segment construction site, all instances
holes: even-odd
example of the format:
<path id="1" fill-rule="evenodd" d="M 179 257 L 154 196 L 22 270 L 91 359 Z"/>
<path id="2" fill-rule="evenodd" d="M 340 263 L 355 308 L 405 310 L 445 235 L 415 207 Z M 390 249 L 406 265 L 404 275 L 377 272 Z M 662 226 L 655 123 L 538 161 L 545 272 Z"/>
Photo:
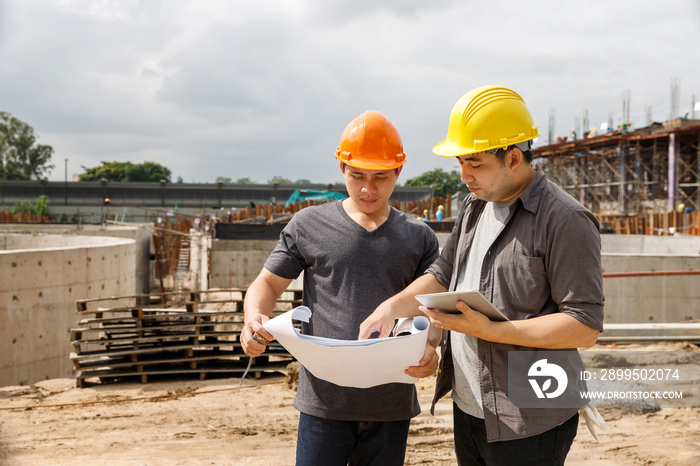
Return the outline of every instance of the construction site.
<path id="1" fill-rule="evenodd" d="M 213 185 L 203 204 L 194 197 L 171 199 L 166 186 L 142 187 L 156 200 L 154 207 L 130 202 L 127 186 L 92 185 L 93 194 L 80 195 L 78 185 L 22 183 L 23 197 L 41 192 L 63 201 L 61 215 L 82 211 L 79 223 L 57 223 L 5 215 L 0 238 L 0 388 L 0 464 L 269 464 L 293 464 L 296 421 L 293 405 L 294 379 L 287 368 L 294 359 L 281 347 L 271 346 L 265 357 L 255 359 L 245 383 L 238 385 L 249 361 L 239 345 L 245 292 L 275 245 L 281 229 L 297 210 L 343 196 L 337 187 L 309 187 L 309 197 L 284 204 L 293 195 L 277 186 L 260 187 L 235 200 L 235 190 Z M 633 131 L 625 129 L 576 140 L 563 141 L 534 149 L 536 159 L 550 178 L 600 218 L 606 329 L 599 337 L 597 349 L 697 351 L 700 345 L 700 121 L 679 119 Z M 604 412 L 610 428 L 597 442 L 581 429 L 567 464 L 698 464 L 700 460 L 700 400 L 693 401 L 692 408 L 641 410 L 619 408 Z M 433 417 L 426 412 L 434 383 L 432 376 L 418 384 L 423 413 L 412 424 L 406 464 L 453 464 L 451 402 L 443 400 Z M 429 188 L 401 190 L 392 201 L 394 207 L 417 216 L 428 210 L 427 223 L 434 229 L 442 246 L 451 231 L 462 194 L 436 199 Z M 302 284 L 297 278 L 276 304 L 276 315 L 301 304 Z M 4 204 L 18 199 L 17 184 L 1 186 Z M 445 205 L 445 219 L 432 218 L 439 205 Z"/>
<path id="2" fill-rule="evenodd" d="M 608 132 L 594 137 L 563 141 L 534 150 L 537 161 L 545 168 L 548 177 L 593 212 L 617 234 L 681 234 L 698 235 L 696 215 L 674 217 L 671 213 L 692 214 L 700 210 L 700 121 L 679 118 L 635 130 L 626 128 Z"/>

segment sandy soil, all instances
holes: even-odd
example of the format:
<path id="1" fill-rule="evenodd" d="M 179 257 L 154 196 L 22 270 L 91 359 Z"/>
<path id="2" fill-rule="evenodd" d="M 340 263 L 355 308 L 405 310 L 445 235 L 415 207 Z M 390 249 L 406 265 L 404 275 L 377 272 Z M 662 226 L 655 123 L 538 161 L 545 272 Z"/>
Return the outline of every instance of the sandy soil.
<path id="1" fill-rule="evenodd" d="M 27 387 L 0 387 L 0 465 L 73 465 L 77 464 L 148 465 L 294 465 L 297 413 L 292 406 L 294 395 L 282 375 L 267 374 L 258 379 L 245 380 L 241 388 L 237 379 L 199 380 L 162 380 L 145 384 L 125 382 L 105 384 L 78 389 L 72 379 L 49 380 Z M 597 443 L 581 420 L 577 438 L 567 460 L 567 465 L 700 465 L 700 409 L 696 408 L 667 408 L 651 413 L 639 414 L 612 408 L 601 410 L 609 426 Z M 412 422 L 405 464 L 453 465 L 451 402 L 443 399 L 433 417 L 428 411 L 435 379 L 431 378 L 418 383 L 420 401 L 424 412 Z"/>

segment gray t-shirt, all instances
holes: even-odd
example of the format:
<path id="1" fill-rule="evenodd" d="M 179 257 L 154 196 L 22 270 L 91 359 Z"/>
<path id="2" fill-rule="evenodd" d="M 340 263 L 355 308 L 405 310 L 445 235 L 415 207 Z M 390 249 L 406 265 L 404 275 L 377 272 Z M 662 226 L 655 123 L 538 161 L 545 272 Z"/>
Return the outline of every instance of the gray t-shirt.
<path id="1" fill-rule="evenodd" d="M 469 415 L 484 419 L 484 414 L 479 379 L 479 372 L 478 341 L 474 336 L 452 331 L 451 337 L 452 353 L 455 371 L 454 376 L 452 398 L 460 409 Z M 481 273 L 484 258 L 497 236 L 502 230 L 509 215 L 509 210 L 512 203 L 500 203 L 488 202 L 479 218 L 474 238 L 465 264 L 460 267 L 460 272 L 455 291 L 464 291 L 479 290 Z"/>
<path id="2" fill-rule="evenodd" d="M 411 216 L 392 208 L 389 218 L 378 228 L 370 232 L 351 219 L 344 210 L 341 200 L 306 208 L 296 214 L 282 232 L 278 243 L 263 267 L 283 278 L 293 279 L 304 271 L 303 303 L 312 310 L 311 322 L 302 324 L 302 333 L 344 340 L 357 340 L 359 325 L 385 300 L 402 290 L 415 279 L 421 276 L 438 255 L 438 242 L 434 233 L 427 225 Z M 316 378 L 302 367 L 295 405 L 298 410 L 310 415 L 333 420 L 391 421 L 408 419 L 420 413 L 414 384 L 387 384 L 366 389 L 342 387 Z"/>

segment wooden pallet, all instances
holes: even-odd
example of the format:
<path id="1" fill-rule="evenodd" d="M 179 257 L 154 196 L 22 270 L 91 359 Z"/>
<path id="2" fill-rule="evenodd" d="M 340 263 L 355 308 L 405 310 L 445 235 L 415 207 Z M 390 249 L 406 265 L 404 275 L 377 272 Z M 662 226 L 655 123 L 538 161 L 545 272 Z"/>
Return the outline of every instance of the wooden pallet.
<path id="1" fill-rule="evenodd" d="M 81 369 L 76 371 L 76 379 L 78 388 L 90 385 L 89 380 L 97 378 L 102 382 L 113 381 L 138 377 L 143 384 L 160 376 L 169 375 L 197 376 L 201 380 L 213 375 L 241 376 L 247 367 L 249 358 L 231 354 L 227 355 L 219 354 L 203 355 L 196 351 L 192 356 L 177 356 L 165 357 L 160 354 L 152 354 L 135 362 L 126 357 L 103 360 L 96 360 L 84 362 Z M 287 366 L 293 359 L 286 357 L 273 357 L 268 356 L 254 358 L 248 377 L 257 378 L 261 377 L 262 372 L 284 372 Z"/>
<path id="2" fill-rule="evenodd" d="M 80 317 L 75 328 L 70 331 L 71 341 L 74 351 L 70 356 L 75 368 L 77 387 L 87 386 L 88 380 L 97 378 L 102 382 L 122 380 L 137 377 L 143 384 L 159 376 L 198 376 L 201 380 L 208 376 L 225 374 L 238 375 L 244 372 L 250 360 L 241 349 L 240 335 L 243 325 L 243 304 L 245 289 L 191 292 L 166 297 L 164 304 L 143 296 L 112 297 L 104 299 L 82 300 L 76 303 Z M 263 371 L 284 371 L 293 358 L 282 346 L 271 343 L 264 356 L 254 359 L 250 371 L 251 377 L 259 377 Z M 277 315 L 301 304 L 301 291 L 291 291 L 279 300 L 273 315 Z M 228 302 L 227 310 L 210 309 Z M 229 293 L 231 300 L 220 299 L 221 293 Z M 220 296 L 216 299 L 210 299 L 210 295 Z"/>

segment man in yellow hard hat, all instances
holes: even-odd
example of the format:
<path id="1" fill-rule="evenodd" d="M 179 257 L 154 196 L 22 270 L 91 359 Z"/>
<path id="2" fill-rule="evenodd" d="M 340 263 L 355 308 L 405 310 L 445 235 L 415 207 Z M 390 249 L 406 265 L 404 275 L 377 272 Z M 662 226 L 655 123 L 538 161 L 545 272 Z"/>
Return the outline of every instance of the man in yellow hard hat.
<path id="1" fill-rule="evenodd" d="M 424 312 L 435 325 L 444 328 L 441 360 L 434 402 L 453 390 L 455 450 L 459 464 L 514 465 L 563 464 L 578 429 L 578 410 L 587 404 L 578 391 L 586 386 L 575 371 L 583 368 L 576 348 L 592 346 L 603 328 L 603 297 L 599 226 L 595 216 L 563 190 L 548 180 L 539 166 L 532 164 L 531 142 L 540 134 L 523 99 L 516 92 L 501 86 L 484 86 L 466 93 L 453 107 L 446 140 L 433 147 L 434 154 L 458 159 L 462 180 L 471 191 L 462 205 L 454 227 L 437 261 L 407 289 L 383 303 L 361 326 L 361 338 L 377 330 L 383 337 L 395 318 Z M 414 295 L 449 291 L 478 290 L 510 320 L 494 321 L 459 301 L 456 315 L 418 307 Z"/>
<path id="2" fill-rule="evenodd" d="M 253 338 L 255 332 L 267 339 L 273 338 L 262 326 L 269 318 L 276 300 L 299 274 L 304 273 L 303 304 L 312 310 L 311 322 L 303 324 L 302 333 L 343 340 L 356 340 L 361 323 L 381 302 L 402 290 L 426 271 L 438 254 L 438 240 L 428 225 L 390 206 L 389 199 L 406 158 L 399 133 L 391 122 L 379 112 L 368 111 L 356 118 L 345 128 L 336 152 L 349 197 L 298 211 L 281 233 L 279 242 L 265 263 L 263 270 L 248 289 L 245 300 L 245 324 L 241 334 L 242 349 L 251 357 L 259 356 L 266 347 Z M 420 413 L 415 386 L 411 384 L 392 383 L 365 389 L 342 387 L 318 378 L 301 366 L 295 406 L 300 412 L 296 460 L 299 465 L 403 464 L 410 419 Z M 438 356 L 434 348 L 439 338 L 427 346 L 419 366 L 406 369 L 412 377 L 423 377 L 434 374 L 438 365 Z"/>

